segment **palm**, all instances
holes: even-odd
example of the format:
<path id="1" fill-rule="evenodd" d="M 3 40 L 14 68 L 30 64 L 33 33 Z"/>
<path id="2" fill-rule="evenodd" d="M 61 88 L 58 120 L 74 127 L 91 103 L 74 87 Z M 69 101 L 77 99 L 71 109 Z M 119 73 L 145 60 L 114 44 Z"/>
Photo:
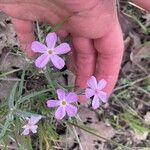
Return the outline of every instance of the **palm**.
<path id="1" fill-rule="evenodd" d="M 94 3 L 89 2 L 85 3 L 85 1 L 81 0 L 80 5 L 72 5 L 68 4 L 64 1 L 60 2 L 56 0 L 55 2 L 50 0 L 48 1 L 34 0 L 27 2 L 23 2 L 23 0 L 19 3 L 15 2 L 17 0 L 13 0 L 10 4 L 10 2 L 1 4 L 0 8 L 6 12 L 7 14 L 11 16 L 17 32 L 18 36 L 23 47 L 27 49 L 28 56 L 33 56 L 30 47 L 31 43 L 34 39 L 33 32 L 33 21 L 37 20 L 46 22 L 50 24 L 54 25 L 60 22 L 63 18 L 69 17 L 64 25 L 61 29 L 57 31 L 61 36 L 65 36 L 69 33 L 71 33 L 73 41 L 74 47 L 74 57 L 75 63 L 77 70 L 77 79 L 76 83 L 82 87 L 85 87 L 87 79 L 94 73 L 98 79 L 103 78 L 108 81 L 108 85 L 105 90 L 109 93 L 111 93 L 117 78 L 121 60 L 123 47 L 122 36 L 119 25 L 117 19 L 115 4 L 115 0 L 110 2 L 109 0 L 101 1 L 92 0 Z"/>

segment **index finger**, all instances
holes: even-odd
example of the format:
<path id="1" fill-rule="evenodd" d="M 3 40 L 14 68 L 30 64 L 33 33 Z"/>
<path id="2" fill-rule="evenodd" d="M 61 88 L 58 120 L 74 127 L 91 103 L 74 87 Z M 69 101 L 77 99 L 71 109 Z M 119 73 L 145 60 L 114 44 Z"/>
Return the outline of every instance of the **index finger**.
<path id="1" fill-rule="evenodd" d="M 109 95 L 111 94 L 118 78 L 118 76 L 121 64 L 123 54 L 123 50 L 124 48 L 122 32 L 120 28 L 120 25 L 117 23 L 108 34 L 103 37 L 99 39 L 94 40 L 94 45 L 98 52 L 97 67 L 96 66 L 95 76 L 96 76 L 98 80 L 103 79 L 104 79 L 107 81 L 107 85 L 104 91 Z"/>

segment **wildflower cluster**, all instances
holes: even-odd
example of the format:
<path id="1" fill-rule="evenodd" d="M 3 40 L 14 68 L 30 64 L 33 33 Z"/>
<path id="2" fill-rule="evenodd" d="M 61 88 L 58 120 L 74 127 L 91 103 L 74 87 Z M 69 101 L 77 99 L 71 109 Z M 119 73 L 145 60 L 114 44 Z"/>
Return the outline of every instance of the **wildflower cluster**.
<path id="1" fill-rule="evenodd" d="M 57 37 L 56 33 L 49 33 L 46 38 L 46 45 L 40 42 L 36 41 L 35 40 L 32 44 L 32 48 L 33 52 L 41 53 L 41 54 L 35 61 L 36 68 L 37 67 L 41 69 L 41 68 L 45 68 L 50 61 L 53 65 L 55 67 L 58 69 L 62 69 L 65 65 L 65 61 L 58 55 L 60 55 L 68 53 L 71 49 L 68 43 L 61 43 L 60 45 L 56 46 L 57 41 Z M 47 100 L 47 107 L 50 108 L 57 107 L 57 108 L 54 115 L 57 120 L 59 120 L 63 119 L 66 115 L 66 114 L 70 117 L 75 117 L 77 113 L 78 109 L 76 103 L 77 105 L 78 99 L 78 95 L 74 92 L 67 92 L 63 89 L 57 89 L 56 91 L 58 99 L 51 99 Z M 87 99 L 92 98 L 92 107 L 93 109 L 97 109 L 102 103 L 106 103 L 107 101 L 107 96 L 106 92 L 102 91 L 106 86 L 107 82 L 103 79 L 98 82 L 94 76 L 91 76 L 87 81 L 87 88 L 85 89 L 85 93 L 84 93 Z M 24 127 L 23 125 L 24 130 L 22 134 L 25 135 L 29 134 L 31 132 L 35 134 L 38 126 L 36 125 L 42 117 L 40 116 L 31 116 L 31 119 L 27 118 L 27 123 Z"/>

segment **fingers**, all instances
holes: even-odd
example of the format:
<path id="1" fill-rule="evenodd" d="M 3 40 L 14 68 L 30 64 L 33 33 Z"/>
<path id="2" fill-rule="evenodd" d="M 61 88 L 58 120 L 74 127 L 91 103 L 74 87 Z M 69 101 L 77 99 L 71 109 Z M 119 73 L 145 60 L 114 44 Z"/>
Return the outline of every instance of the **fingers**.
<path id="1" fill-rule="evenodd" d="M 33 29 L 33 22 L 29 21 L 26 21 L 18 19 L 13 18 L 12 21 L 14 25 L 15 31 L 16 29 L 17 36 L 19 39 L 19 41 L 23 49 L 25 49 L 26 52 L 28 57 L 31 58 L 32 58 L 34 54 L 31 49 L 31 44 L 34 40 Z"/>
<path id="2" fill-rule="evenodd" d="M 109 33 L 103 37 L 104 38 L 94 40 L 94 45 L 98 52 L 98 56 L 96 69 L 95 74 L 98 80 L 103 79 L 104 79 L 107 81 L 107 85 L 105 89 L 104 90 L 109 94 L 107 95 L 111 94 L 112 91 L 114 87 L 118 77 L 118 75 L 120 68 L 123 52 L 124 47 L 123 46 L 123 42 L 122 33 L 119 24 L 116 24 Z"/>
<path id="3" fill-rule="evenodd" d="M 81 88 L 85 88 L 86 86 L 87 79 L 89 79 L 89 78 L 94 72 L 96 56 L 95 55 L 95 50 L 93 46 L 92 40 L 81 37 L 73 37 L 73 44 L 75 49 L 74 54 L 75 65 L 76 77 L 76 85 L 80 86 Z M 84 99 L 85 98 L 81 99 L 84 100 Z"/>

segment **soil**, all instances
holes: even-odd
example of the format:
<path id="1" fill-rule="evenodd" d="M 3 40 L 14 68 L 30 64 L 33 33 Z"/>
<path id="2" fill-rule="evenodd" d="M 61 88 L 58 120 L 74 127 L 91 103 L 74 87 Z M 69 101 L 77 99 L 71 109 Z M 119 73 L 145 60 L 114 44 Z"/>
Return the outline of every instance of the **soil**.
<path id="1" fill-rule="evenodd" d="M 149 129 L 150 121 L 150 52 L 150 42 L 149 44 L 150 36 L 150 14 L 131 5 L 130 5 L 125 1 L 121 0 L 118 9 L 118 13 L 120 22 L 124 35 L 125 50 L 123 59 L 118 82 L 114 90 L 114 94 L 110 98 L 109 103 L 102 106 L 99 110 L 95 111 L 88 109 L 87 106 L 90 108 L 90 104 L 88 105 L 81 104 L 79 115 L 84 124 L 91 128 L 95 128 L 98 132 L 98 134 L 104 138 L 101 138 L 76 128 L 81 144 L 85 150 L 121 150 L 126 148 L 115 144 L 109 140 L 112 140 L 116 142 L 132 149 L 139 149 L 146 148 L 150 149 L 150 134 L 148 131 L 144 131 L 141 133 L 136 132 L 132 121 L 133 117 L 135 120 L 140 118 L 142 121 L 141 127 Z M 26 60 L 18 55 L 15 55 L 16 51 L 14 50 L 19 49 L 19 45 L 17 41 L 15 32 L 12 25 L 10 18 L 4 14 L 5 13 L 0 12 L 0 73 L 6 72 L 18 69 L 22 69 L 27 63 Z M 76 150 L 81 149 L 74 136 L 74 135 L 69 134 L 65 141 L 64 138 L 66 137 L 66 129 L 62 126 L 58 124 L 57 131 L 60 137 L 59 147 L 53 149 L 65 149 L 65 145 L 68 144 L 68 150 Z M 0 100 L 2 100 L 8 96 L 10 89 L 16 80 L 20 80 L 21 76 L 18 72 L 7 76 L 8 81 L 0 78 Z M 27 85 L 27 90 L 31 90 L 33 89 L 37 90 L 46 85 L 46 80 L 41 76 L 33 76 L 28 73 L 26 79 L 28 80 Z M 146 32 L 139 23 L 140 21 L 146 29 Z M 133 18 L 138 15 L 138 21 Z M 10 141 L 10 145 L 14 144 Z M 63 142 L 60 141 L 64 140 Z"/>

